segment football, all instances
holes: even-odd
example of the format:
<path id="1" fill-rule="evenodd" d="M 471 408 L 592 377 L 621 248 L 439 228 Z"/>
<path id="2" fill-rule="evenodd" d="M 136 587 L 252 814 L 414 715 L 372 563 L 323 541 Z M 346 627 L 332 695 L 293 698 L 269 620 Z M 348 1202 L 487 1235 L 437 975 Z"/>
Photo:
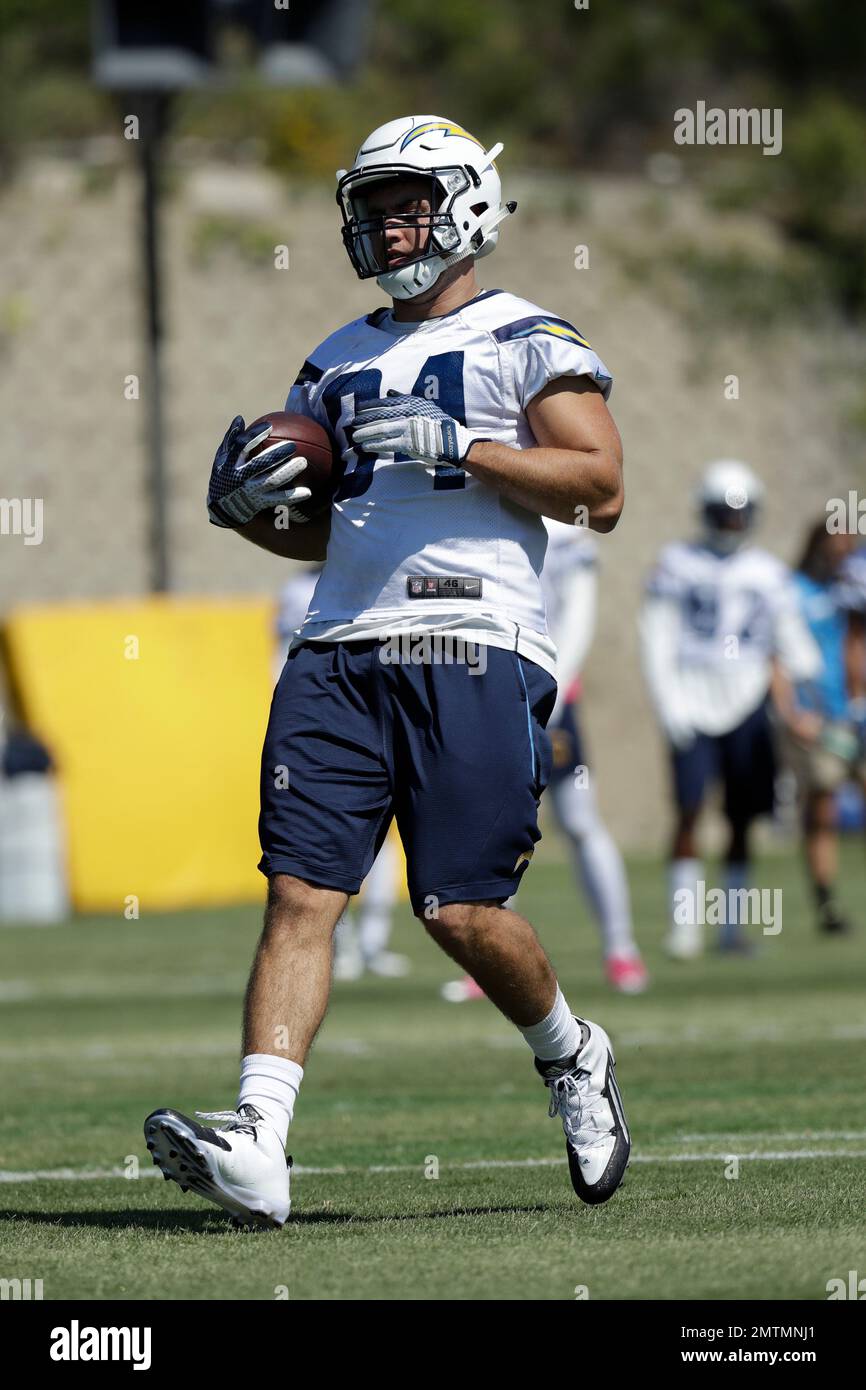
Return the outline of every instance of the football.
<path id="1" fill-rule="evenodd" d="M 293 485 L 310 487 L 312 497 L 299 507 L 309 517 L 318 515 L 329 506 L 337 487 L 341 473 L 340 461 L 335 442 L 327 431 L 317 422 L 302 414 L 294 412 L 278 411 L 265 414 L 253 421 L 253 425 L 268 423 L 272 425 L 271 433 L 257 450 L 250 454 L 251 458 L 275 443 L 291 441 L 296 444 L 298 455 L 307 459 L 307 468 L 293 480 Z"/>

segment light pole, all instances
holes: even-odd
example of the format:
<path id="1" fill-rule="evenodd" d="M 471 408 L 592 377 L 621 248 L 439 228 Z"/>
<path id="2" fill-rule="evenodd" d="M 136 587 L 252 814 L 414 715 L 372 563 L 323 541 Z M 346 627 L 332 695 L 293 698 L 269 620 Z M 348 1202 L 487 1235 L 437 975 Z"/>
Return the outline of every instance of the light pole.
<path id="1" fill-rule="evenodd" d="M 121 94 L 125 113 L 138 119 L 138 156 L 141 173 L 141 248 L 145 339 L 143 385 L 146 412 L 147 492 L 149 503 L 149 582 L 151 590 L 163 593 L 171 588 L 170 548 L 168 542 L 168 498 L 161 361 L 164 324 L 161 301 L 160 212 L 161 156 L 175 92 L 226 81 L 215 60 L 215 38 L 221 24 L 244 28 L 258 53 L 260 74 L 267 84 L 285 86 L 317 86 L 346 79 L 361 60 L 372 0 L 322 0 L 299 9 L 270 0 L 139 0 L 92 0 L 93 70 L 96 84 Z"/>

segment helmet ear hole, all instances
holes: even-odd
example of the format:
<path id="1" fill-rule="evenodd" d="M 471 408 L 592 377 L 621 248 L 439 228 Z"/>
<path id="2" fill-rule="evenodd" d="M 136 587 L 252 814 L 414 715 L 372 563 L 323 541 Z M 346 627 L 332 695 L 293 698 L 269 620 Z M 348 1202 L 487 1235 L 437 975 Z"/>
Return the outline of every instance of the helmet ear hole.
<path id="1" fill-rule="evenodd" d="M 475 216 L 479 216 L 488 209 L 489 204 L 486 202 L 481 202 L 471 206 L 471 211 Z"/>

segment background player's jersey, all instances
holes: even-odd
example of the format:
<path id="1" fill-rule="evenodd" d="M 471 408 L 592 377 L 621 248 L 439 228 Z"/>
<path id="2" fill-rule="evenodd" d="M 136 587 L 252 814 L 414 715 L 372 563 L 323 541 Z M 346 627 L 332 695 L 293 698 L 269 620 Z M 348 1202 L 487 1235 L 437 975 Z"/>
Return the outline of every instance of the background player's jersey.
<path id="1" fill-rule="evenodd" d="M 281 588 L 277 604 L 275 627 L 275 676 L 278 678 L 293 638 L 305 620 L 321 570 L 321 565 L 311 565 L 294 572 Z"/>
<path id="2" fill-rule="evenodd" d="M 352 447 L 352 420 L 361 405 L 392 390 L 431 400 L 476 434 L 519 448 L 535 444 L 524 410 L 533 397 L 557 376 L 590 375 L 607 397 L 611 375 L 575 328 L 511 293 L 488 290 L 449 315 L 419 323 L 397 323 L 389 310 L 379 310 L 340 329 L 311 354 L 289 396 L 286 408 L 313 416 L 337 437 L 346 471 L 334 502 L 327 558 L 303 632 L 303 640 L 357 640 L 410 631 L 448 630 L 469 641 L 514 649 L 554 673 L 555 651 L 547 632 L 539 577 L 546 547 L 546 532 L 541 517 L 511 503 L 497 490 L 457 466 L 422 464 L 401 455 L 372 456 Z M 435 584 L 437 596 L 423 596 Z"/>
<path id="3" fill-rule="evenodd" d="M 848 716 L 849 707 L 846 664 L 846 643 L 849 621 L 849 606 L 845 585 L 839 582 L 821 583 L 803 573 L 795 573 L 793 580 L 800 611 L 820 651 L 822 668 L 810 681 L 797 685 L 798 702 L 802 707 L 815 710 L 829 720 L 842 721 Z"/>
<path id="4" fill-rule="evenodd" d="M 712 735 L 731 731 L 762 703 L 768 691 L 773 659 L 777 657 L 793 681 L 810 679 L 820 667 L 820 655 L 800 616 L 788 568 L 765 550 L 745 545 L 729 555 L 719 553 L 700 543 L 673 543 L 663 550 L 649 579 L 642 623 L 644 659 L 653 699 L 664 724 L 667 703 L 676 704 L 678 715 L 696 730 Z"/>

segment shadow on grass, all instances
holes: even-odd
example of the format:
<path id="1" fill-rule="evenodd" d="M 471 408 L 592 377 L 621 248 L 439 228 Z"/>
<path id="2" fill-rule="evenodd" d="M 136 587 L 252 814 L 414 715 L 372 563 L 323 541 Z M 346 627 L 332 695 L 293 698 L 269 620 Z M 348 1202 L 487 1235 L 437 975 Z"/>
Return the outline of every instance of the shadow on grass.
<path id="1" fill-rule="evenodd" d="M 126 1210 L 92 1212 L 46 1211 L 31 1212 L 0 1209 L 0 1221 L 7 1220 L 69 1229 L 143 1230 L 163 1233 L 169 1231 L 190 1234 L 228 1234 L 239 1237 L 277 1232 L 236 1231 L 225 1223 L 230 1219 L 206 1210 L 177 1212 L 170 1211 Z M 455 1206 L 434 1210 L 376 1215 L 362 1215 L 351 1211 L 322 1209 L 293 1213 L 285 1228 L 350 1225 L 370 1226 L 383 1224 L 400 1225 L 404 1223 L 481 1216 L 546 1214 L 558 1208 L 556 1204 L 540 1203 L 530 1205 L 517 1203 L 468 1207 Z"/>

